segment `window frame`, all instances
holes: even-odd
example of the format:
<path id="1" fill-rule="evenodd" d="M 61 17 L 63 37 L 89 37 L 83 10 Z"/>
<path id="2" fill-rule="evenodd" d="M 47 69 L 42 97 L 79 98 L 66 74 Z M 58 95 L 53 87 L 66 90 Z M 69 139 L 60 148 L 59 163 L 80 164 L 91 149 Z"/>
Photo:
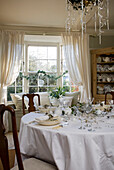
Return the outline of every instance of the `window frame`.
<path id="1" fill-rule="evenodd" d="M 61 56 L 60 51 L 60 43 L 50 42 L 36 42 L 26 41 L 24 45 L 24 52 L 25 50 L 24 57 L 24 61 L 25 65 L 24 69 L 25 68 L 23 73 L 24 75 L 28 75 L 30 73 L 36 73 L 33 71 L 29 71 L 29 63 L 28 48 L 30 46 L 37 46 L 52 47 L 57 47 L 57 60 L 56 58 L 57 64 L 57 72 L 54 73 L 57 73 L 57 76 L 61 74 L 61 58 L 60 54 Z M 30 86 L 29 85 L 29 81 L 25 79 L 24 80 L 24 92 L 27 93 L 29 92 L 29 87 L 32 87 Z M 62 78 L 61 78 L 57 80 L 57 87 L 62 86 Z M 35 86 L 38 87 L 40 86 Z M 51 71 L 50 73 L 52 73 Z M 34 85 L 33 87 L 35 87 Z M 56 87 L 55 85 L 54 87 Z"/>

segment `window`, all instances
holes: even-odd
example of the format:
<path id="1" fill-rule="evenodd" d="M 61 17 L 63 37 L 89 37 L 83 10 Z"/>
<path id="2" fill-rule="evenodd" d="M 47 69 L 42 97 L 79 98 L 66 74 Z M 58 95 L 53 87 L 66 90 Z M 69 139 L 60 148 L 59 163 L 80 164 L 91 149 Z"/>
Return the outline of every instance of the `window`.
<path id="1" fill-rule="evenodd" d="M 20 75 L 19 73 L 19 75 L 14 83 L 7 87 L 7 100 L 10 101 L 11 101 L 11 98 L 10 93 L 19 93 L 23 92 L 24 85 L 22 77 Z M 20 72 L 23 72 L 23 64 L 22 66 L 23 61 L 21 64 L 21 67 Z"/>
<path id="2" fill-rule="evenodd" d="M 38 45 L 34 46 L 30 45 L 27 47 L 28 59 L 28 68 L 27 72 L 29 76 L 30 75 L 35 76 L 38 70 L 42 70 L 46 72 L 46 73 L 51 75 L 52 74 L 56 76 L 57 76 L 57 68 L 58 64 L 57 59 L 57 46 L 40 46 Z M 51 88 L 55 88 L 57 85 L 57 81 L 43 76 L 44 75 L 40 73 L 36 79 L 34 80 L 29 80 L 28 89 L 29 87 L 29 93 L 38 92 L 36 91 L 42 92 L 47 91 Z"/>
<path id="3" fill-rule="evenodd" d="M 62 46 L 61 43 L 61 37 L 59 36 L 32 36 L 29 35 L 28 38 L 26 35 L 25 40 L 25 54 L 23 58 L 22 64 L 20 72 L 22 72 L 24 76 L 25 75 L 31 76 L 35 76 L 38 70 L 42 70 L 46 72 L 48 74 L 57 76 L 61 74 L 65 71 L 67 70 L 65 59 Z M 20 74 L 14 83 L 7 88 L 7 98 L 9 102 L 11 100 L 10 93 L 19 93 L 24 92 L 28 93 L 43 92 L 47 91 L 50 89 L 54 89 L 58 86 L 63 86 L 66 90 L 67 91 L 79 91 L 78 86 L 74 85 L 70 80 L 68 72 L 67 74 L 66 74 L 61 78 L 56 81 L 56 80 L 45 77 L 41 73 L 34 79 L 27 80 L 24 78 L 20 77 Z"/>

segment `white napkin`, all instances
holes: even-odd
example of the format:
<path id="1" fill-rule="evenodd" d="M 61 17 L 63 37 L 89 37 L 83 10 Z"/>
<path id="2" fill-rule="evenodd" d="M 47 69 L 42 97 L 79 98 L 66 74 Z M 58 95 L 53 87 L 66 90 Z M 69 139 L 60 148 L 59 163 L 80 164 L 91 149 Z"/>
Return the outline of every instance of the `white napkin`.
<path id="1" fill-rule="evenodd" d="M 43 121 L 49 119 L 49 116 L 47 115 L 43 115 L 45 116 L 41 116 L 37 118 L 34 118 L 38 121 Z"/>
<path id="2" fill-rule="evenodd" d="M 110 119 L 110 118 L 106 120 L 105 123 L 109 124 L 114 125 L 114 119 Z"/>

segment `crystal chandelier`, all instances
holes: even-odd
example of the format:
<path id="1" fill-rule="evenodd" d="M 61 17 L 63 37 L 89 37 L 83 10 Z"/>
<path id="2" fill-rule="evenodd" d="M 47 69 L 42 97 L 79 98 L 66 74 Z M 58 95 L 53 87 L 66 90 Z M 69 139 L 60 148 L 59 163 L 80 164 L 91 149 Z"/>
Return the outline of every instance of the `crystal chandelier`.
<path id="1" fill-rule="evenodd" d="M 103 28 L 104 30 L 107 26 L 107 29 L 109 29 L 109 0 L 66 0 L 67 17 L 66 22 L 66 31 L 69 32 L 72 30 L 73 31 L 78 31 L 82 30 L 82 35 L 83 37 L 83 33 L 86 32 L 87 23 L 91 20 L 94 21 L 95 32 L 97 33 L 97 28 L 98 30 L 99 42 L 101 45 L 101 37 L 104 32 Z"/>

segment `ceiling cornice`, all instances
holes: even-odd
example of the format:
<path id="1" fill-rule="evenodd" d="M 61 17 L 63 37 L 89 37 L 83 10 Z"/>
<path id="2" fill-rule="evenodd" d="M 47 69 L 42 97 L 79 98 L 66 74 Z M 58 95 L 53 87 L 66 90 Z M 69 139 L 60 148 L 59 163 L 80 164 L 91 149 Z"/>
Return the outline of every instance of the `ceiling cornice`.
<path id="1" fill-rule="evenodd" d="M 41 35 L 45 35 L 43 34 L 48 35 L 60 35 L 61 33 L 65 33 L 65 31 L 66 33 L 65 28 L 53 27 L 45 27 L 31 26 L 22 26 L 18 25 L 20 26 L 16 25 L 0 25 L 0 29 L 3 30 L 9 30 L 13 31 L 11 30 L 21 31 L 25 32 L 26 35 L 31 34 L 36 35 L 34 34 L 38 35 L 36 34 Z"/>
<path id="2" fill-rule="evenodd" d="M 3 30 L 9 30 L 13 31 L 11 30 L 21 31 L 25 32 L 26 35 L 61 35 L 62 33 L 66 33 L 66 32 L 65 28 L 55 27 L 44 27 L 32 26 L 28 26 L 12 25 L 0 25 L 0 29 Z M 114 36 L 114 29 L 110 29 L 108 30 L 104 30 L 104 33 L 101 35 L 108 36 Z M 95 32 L 94 28 L 88 28 L 87 31 L 87 33 L 91 35 L 96 36 L 98 35 L 98 32 L 95 33 Z M 70 32 L 73 32 L 71 33 L 79 32 L 81 31 L 76 31 L 74 30 Z"/>

